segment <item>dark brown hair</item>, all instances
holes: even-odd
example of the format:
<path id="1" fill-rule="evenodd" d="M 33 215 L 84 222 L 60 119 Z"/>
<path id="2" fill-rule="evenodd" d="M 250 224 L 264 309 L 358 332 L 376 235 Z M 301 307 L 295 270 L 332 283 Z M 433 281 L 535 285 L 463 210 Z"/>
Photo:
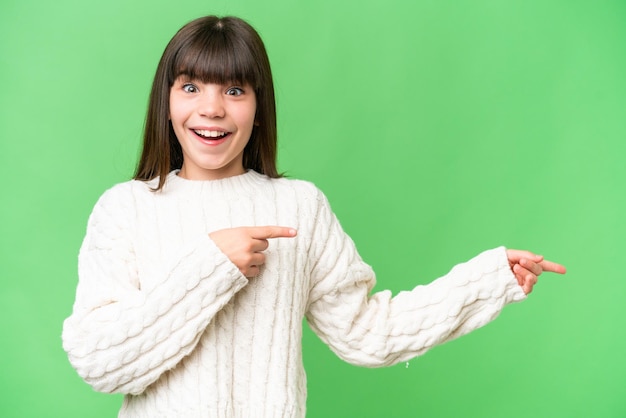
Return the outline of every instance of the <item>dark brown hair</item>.
<path id="1" fill-rule="evenodd" d="M 169 99 L 171 87 L 180 75 L 206 83 L 226 83 L 249 84 L 254 88 L 257 100 L 255 123 L 249 141 L 244 150 L 243 165 L 245 169 L 252 169 L 273 178 L 281 177 L 276 168 L 276 149 L 277 137 L 275 100 L 272 76 L 268 57 L 263 43 L 257 32 L 246 22 L 239 18 L 207 16 L 192 21 L 181 28 L 169 42 L 159 62 L 151 90 L 144 130 L 142 153 L 134 176 L 135 180 L 151 180 L 159 176 L 158 190 L 163 187 L 167 175 L 171 170 L 181 168 L 183 161 L 182 150 L 169 119 Z"/>

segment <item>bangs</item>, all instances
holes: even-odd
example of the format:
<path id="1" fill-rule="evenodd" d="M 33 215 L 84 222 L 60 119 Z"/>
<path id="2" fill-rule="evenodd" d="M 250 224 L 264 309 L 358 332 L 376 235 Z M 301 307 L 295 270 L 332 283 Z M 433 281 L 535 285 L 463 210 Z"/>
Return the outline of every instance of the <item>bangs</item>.
<path id="1" fill-rule="evenodd" d="M 257 89 L 260 79 L 258 64 L 253 53 L 241 39 L 229 33 L 222 27 L 215 25 L 211 30 L 195 33 L 193 37 L 186 42 L 176 55 L 172 63 L 169 73 L 172 77 L 169 81 L 171 86 L 179 76 L 206 83 L 226 84 L 230 83 L 239 84 L 249 84 Z"/>

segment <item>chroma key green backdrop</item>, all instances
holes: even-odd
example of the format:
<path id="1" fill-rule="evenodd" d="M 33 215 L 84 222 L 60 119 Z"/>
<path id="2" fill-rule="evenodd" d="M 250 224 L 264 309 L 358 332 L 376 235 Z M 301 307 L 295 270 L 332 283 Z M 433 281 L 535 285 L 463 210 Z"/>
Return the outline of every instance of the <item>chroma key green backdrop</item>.
<path id="1" fill-rule="evenodd" d="M 313 418 L 420 417 L 626 417 L 626 284 L 624 268 L 626 249 L 626 3 L 622 0 L 295 1 L 291 0 L 145 1 L 3 0 L 0 6 L 0 173 L 2 177 L 0 323 L 2 334 L 0 365 L 0 417 L 115 417 L 122 397 L 93 392 L 72 370 L 61 347 L 61 322 L 70 313 L 76 282 L 77 253 L 92 206 L 105 188 L 130 178 L 136 161 L 150 83 L 163 47 L 180 26 L 204 14 L 234 14 L 248 19 L 264 37 L 274 70 L 279 112 L 280 168 L 290 176 L 314 181 L 325 192 L 343 225 L 379 276 L 377 290 L 401 291 L 428 282 L 482 250 L 500 245 L 534 250 L 569 267 L 567 276 L 545 275 L 528 301 L 507 308 L 494 323 L 408 363 L 384 369 L 360 369 L 341 362 L 306 328 L 304 354 L 309 383 L 308 416 Z"/>

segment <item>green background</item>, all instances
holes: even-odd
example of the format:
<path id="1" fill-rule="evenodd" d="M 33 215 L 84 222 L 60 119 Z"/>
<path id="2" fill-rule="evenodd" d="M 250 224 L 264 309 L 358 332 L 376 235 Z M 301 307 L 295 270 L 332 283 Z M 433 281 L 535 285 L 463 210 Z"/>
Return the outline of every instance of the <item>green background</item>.
<path id="1" fill-rule="evenodd" d="M 308 417 L 626 417 L 626 351 L 624 253 L 626 198 L 626 1 L 618 0 L 305 1 L 301 0 L 161 1 L 2 0 L 0 7 L 0 173 L 2 177 L 0 325 L 2 340 L 0 362 L 0 417 L 115 417 L 122 397 L 96 393 L 76 376 L 61 347 L 61 322 L 70 313 L 75 291 L 77 253 L 91 208 L 104 189 L 131 176 L 136 161 L 149 88 L 159 58 L 169 38 L 187 21 L 205 14 L 235 14 L 250 20 L 265 40 L 275 75 L 279 117 L 279 167 L 291 176 L 313 181 L 327 194 L 344 227 L 354 239 L 364 259 L 376 269 L 380 289 L 399 291 L 431 280 L 484 249 L 500 245 L 534 250 L 569 267 L 567 276 L 545 275 L 527 302 L 508 307 L 493 324 L 407 363 L 384 369 L 360 369 L 341 362 L 306 328 L 303 351 L 309 380 Z"/>

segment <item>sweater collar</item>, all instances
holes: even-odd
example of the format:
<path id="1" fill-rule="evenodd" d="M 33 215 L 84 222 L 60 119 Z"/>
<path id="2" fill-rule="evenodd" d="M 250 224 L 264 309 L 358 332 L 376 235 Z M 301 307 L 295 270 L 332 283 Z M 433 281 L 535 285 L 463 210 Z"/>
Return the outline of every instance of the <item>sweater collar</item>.
<path id="1" fill-rule="evenodd" d="M 256 189 L 268 180 L 268 177 L 253 170 L 248 170 L 242 174 L 221 179 L 213 180 L 191 180 L 180 177 L 178 174 L 180 170 L 176 169 L 171 171 L 167 176 L 163 191 L 176 190 L 201 190 L 211 189 L 216 191 L 220 190 L 243 191 L 249 189 Z"/>

